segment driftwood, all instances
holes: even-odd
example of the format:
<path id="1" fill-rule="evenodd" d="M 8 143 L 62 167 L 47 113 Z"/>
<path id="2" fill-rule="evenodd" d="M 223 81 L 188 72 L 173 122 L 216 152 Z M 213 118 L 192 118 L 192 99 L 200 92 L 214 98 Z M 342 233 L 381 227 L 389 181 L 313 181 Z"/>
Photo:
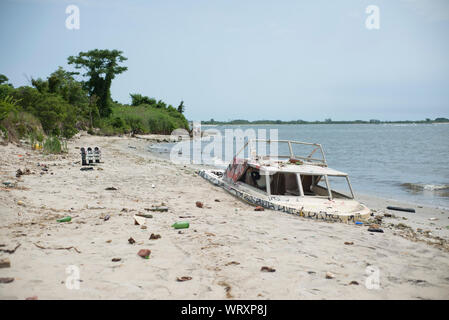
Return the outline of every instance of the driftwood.
<path id="1" fill-rule="evenodd" d="M 13 254 L 21 245 L 22 244 L 18 244 L 14 249 L 0 249 L 0 252 L 4 252 L 6 253 Z"/>
<path id="2" fill-rule="evenodd" d="M 76 247 L 72 246 L 68 247 L 63 247 L 49 248 L 42 246 L 36 243 L 34 243 L 35 246 L 41 249 L 45 249 L 60 250 L 67 250 L 74 249 L 77 253 L 81 253 L 81 251 L 79 251 Z"/>

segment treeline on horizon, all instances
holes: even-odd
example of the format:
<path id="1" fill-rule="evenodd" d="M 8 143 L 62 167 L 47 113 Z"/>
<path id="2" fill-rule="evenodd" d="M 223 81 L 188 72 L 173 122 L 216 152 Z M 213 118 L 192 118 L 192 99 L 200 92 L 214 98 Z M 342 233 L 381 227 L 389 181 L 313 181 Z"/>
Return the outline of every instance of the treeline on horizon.
<path id="1" fill-rule="evenodd" d="M 418 124 L 423 123 L 448 123 L 449 119 L 440 117 L 433 119 L 427 118 L 424 120 L 418 120 L 414 121 L 412 120 L 390 121 L 385 121 L 374 119 L 368 121 L 362 120 L 344 121 L 334 121 L 330 119 L 326 119 L 323 121 L 315 121 L 293 120 L 289 121 L 275 120 L 258 120 L 252 121 L 239 119 L 228 121 L 215 121 L 213 118 L 208 121 L 202 121 L 201 123 L 205 125 L 249 125 L 268 124 L 272 125 L 285 124 L 409 124 L 414 123 Z"/>
<path id="2" fill-rule="evenodd" d="M 87 130 L 89 134 L 112 135 L 128 133 L 137 134 L 170 134 L 174 129 L 181 128 L 189 130 L 188 122 L 184 115 L 185 107 L 182 100 L 177 108 L 160 100 L 136 93 L 130 93 L 131 99 L 131 104 L 122 104 L 111 99 L 111 85 L 114 78 L 128 69 L 122 63 L 128 59 L 123 56 L 121 51 L 115 50 L 102 50 L 96 49 L 85 52 L 81 52 L 76 56 L 68 56 L 68 65 L 73 66 L 76 71 L 69 71 L 60 67 L 45 79 L 37 78 L 31 78 L 30 85 L 15 87 L 10 83 L 6 75 L 0 74 L 0 134 L 4 142 L 17 141 L 21 139 L 28 139 L 41 142 L 49 138 L 53 142 L 63 138 L 70 138 L 81 130 Z"/>

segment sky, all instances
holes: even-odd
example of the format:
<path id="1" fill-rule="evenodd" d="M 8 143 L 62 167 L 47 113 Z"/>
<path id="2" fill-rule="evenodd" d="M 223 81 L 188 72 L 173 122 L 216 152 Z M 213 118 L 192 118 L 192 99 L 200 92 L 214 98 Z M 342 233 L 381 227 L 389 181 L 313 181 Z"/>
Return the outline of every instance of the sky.
<path id="1" fill-rule="evenodd" d="M 60 66 L 73 71 L 66 57 L 93 49 L 119 49 L 128 60 L 124 64 L 129 69 L 114 79 L 111 89 L 113 99 L 123 103 L 130 103 L 130 93 L 137 93 L 163 100 L 176 107 L 182 99 L 186 108 L 185 116 L 190 120 L 270 119 L 275 120 L 370 120 L 415 120 L 449 116 L 449 1 L 445 0 L 326 0 L 267 1 L 263 0 L 135 0 L 125 1 L 103 0 L 0 0 L 0 73 L 6 75 L 14 86 L 30 85 L 30 78 L 45 78 Z M 66 29 L 67 5 L 77 5 L 80 13 L 80 29 Z M 365 22 L 372 14 L 365 11 L 370 4 L 379 8 L 379 29 L 368 29 Z"/>

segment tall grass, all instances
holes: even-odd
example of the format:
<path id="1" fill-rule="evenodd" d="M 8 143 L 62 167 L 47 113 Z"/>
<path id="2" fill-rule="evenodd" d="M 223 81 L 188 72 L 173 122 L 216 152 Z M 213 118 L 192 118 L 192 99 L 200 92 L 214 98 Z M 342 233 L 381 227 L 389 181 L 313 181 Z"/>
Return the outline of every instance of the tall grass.
<path id="1" fill-rule="evenodd" d="M 44 152 L 47 153 L 55 154 L 66 153 L 68 152 L 67 143 L 65 140 L 61 141 L 55 136 L 49 136 L 45 141 L 43 145 Z"/>

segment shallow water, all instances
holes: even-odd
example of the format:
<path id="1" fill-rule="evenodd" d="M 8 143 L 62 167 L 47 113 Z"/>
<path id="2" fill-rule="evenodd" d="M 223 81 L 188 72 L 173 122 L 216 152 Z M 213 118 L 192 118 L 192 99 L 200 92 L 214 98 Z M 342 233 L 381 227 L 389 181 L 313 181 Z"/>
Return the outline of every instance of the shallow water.
<path id="1" fill-rule="evenodd" d="M 320 143 L 323 147 L 329 167 L 348 173 L 355 192 L 374 195 L 383 197 L 449 208 L 449 124 L 381 124 L 377 125 L 357 124 L 344 125 L 339 123 L 322 125 L 269 125 L 247 126 L 202 126 L 203 131 L 212 128 L 224 133 L 226 129 L 255 129 L 266 129 L 269 138 L 269 129 L 278 129 L 278 139 L 287 139 Z M 210 155 L 223 159 L 231 157 L 225 151 L 225 138 L 222 138 L 222 154 L 212 151 Z M 173 144 L 166 144 L 155 147 L 162 152 L 169 151 Z M 203 141 L 201 147 L 204 151 L 209 142 Z M 279 153 L 286 151 L 279 147 Z"/>

